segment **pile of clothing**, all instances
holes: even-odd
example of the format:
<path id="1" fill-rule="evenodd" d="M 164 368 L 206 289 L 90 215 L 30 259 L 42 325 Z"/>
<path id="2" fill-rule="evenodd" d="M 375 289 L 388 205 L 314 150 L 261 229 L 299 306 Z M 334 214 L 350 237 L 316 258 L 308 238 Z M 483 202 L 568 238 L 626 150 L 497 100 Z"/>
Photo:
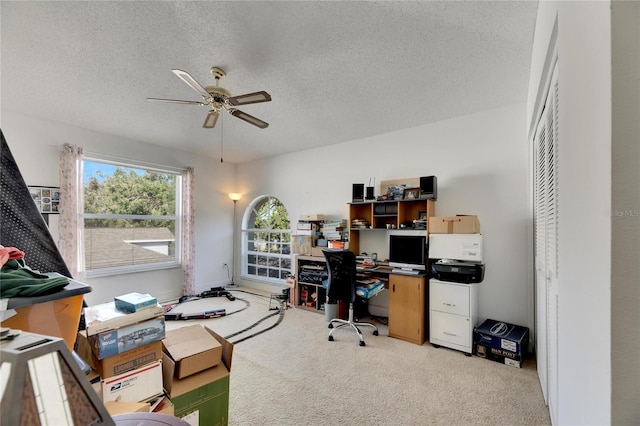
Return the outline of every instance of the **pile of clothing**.
<path id="1" fill-rule="evenodd" d="M 5 247 L 0 244 L 0 298 L 25 297 L 39 296 L 53 293 L 62 290 L 69 282 L 68 278 L 59 276 L 55 277 L 51 277 L 28 267 L 24 262 L 25 253 L 14 247 Z"/>

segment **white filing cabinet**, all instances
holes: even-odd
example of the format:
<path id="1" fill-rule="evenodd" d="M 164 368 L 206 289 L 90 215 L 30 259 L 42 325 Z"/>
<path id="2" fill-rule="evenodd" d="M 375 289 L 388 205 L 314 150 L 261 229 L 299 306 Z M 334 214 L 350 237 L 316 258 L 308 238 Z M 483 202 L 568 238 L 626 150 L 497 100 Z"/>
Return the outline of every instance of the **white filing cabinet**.
<path id="1" fill-rule="evenodd" d="M 430 342 L 436 347 L 443 346 L 462 351 L 470 357 L 472 351 L 473 329 L 478 319 L 478 311 L 477 284 L 470 284 L 440 281 L 432 278 L 429 284 L 430 308 L 429 314 L 430 332 Z"/>

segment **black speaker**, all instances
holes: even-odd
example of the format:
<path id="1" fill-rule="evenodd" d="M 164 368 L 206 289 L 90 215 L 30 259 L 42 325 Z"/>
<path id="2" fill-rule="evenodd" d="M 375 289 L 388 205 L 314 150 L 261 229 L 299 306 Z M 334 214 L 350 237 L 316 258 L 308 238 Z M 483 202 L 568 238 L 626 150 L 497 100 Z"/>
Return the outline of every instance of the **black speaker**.
<path id="1" fill-rule="evenodd" d="M 427 176 L 425 177 L 420 177 L 420 199 L 432 199 L 437 200 L 437 176 Z"/>
<path id="2" fill-rule="evenodd" d="M 355 202 L 363 202 L 364 200 L 364 184 L 359 184 L 355 183 L 353 184 L 352 195 L 352 201 Z"/>
<path id="3" fill-rule="evenodd" d="M 368 186 L 367 188 L 366 186 L 366 200 L 371 200 L 375 199 L 374 192 L 374 187 L 372 187 Z"/>

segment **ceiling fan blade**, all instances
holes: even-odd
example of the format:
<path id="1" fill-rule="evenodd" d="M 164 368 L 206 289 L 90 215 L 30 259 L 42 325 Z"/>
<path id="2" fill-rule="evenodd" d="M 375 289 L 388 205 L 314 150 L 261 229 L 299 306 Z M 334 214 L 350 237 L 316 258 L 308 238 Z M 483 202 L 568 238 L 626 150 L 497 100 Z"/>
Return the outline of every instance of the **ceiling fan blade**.
<path id="1" fill-rule="evenodd" d="M 267 128 L 269 124 L 257 118 L 236 109 L 230 109 L 229 112 L 234 116 L 241 119 L 262 129 Z"/>
<path id="2" fill-rule="evenodd" d="M 236 106 L 256 103 L 267 102 L 272 100 L 270 95 L 264 91 L 257 92 L 241 95 L 230 97 L 228 100 L 231 105 Z"/>
<path id="3" fill-rule="evenodd" d="M 184 71 L 178 69 L 174 69 L 171 71 L 175 74 L 187 84 L 192 88 L 202 95 L 202 96 L 206 98 L 210 98 L 211 96 L 190 74 Z"/>
<path id="4" fill-rule="evenodd" d="M 220 115 L 218 111 L 214 110 L 210 110 L 205 119 L 203 126 L 203 128 L 214 128 L 218 119 L 219 115 Z"/>
<path id="5" fill-rule="evenodd" d="M 153 98 L 147 98 L 148 101 L 157 102 L 173 103 L 184 104 L 196 105 L 203 106 L 208 105 L 204 103 L 196 101 L 178 100 L 171 99 Z"/>

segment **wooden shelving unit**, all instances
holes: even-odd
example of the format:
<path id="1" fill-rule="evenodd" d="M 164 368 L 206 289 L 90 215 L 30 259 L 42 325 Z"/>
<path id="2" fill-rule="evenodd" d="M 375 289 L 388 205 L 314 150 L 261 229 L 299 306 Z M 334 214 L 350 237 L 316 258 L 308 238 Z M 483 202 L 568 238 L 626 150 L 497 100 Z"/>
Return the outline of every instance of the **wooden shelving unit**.
<path id="1" fill-rule="evenodd" d="M 387 225 L 395 227 L 395 229 L 414 229 L 410 227 L 406 228 L 402 228 L 403 224 L 411 222 L 419 218 L 421 214 L 425 214 L 427 218 L 435 216 L 435 200 L 431 199 L 414 199 L 410 200 L 402 200 L 374 201 L 349 204 L 349 249 L 357 254 L 360 253 L 360 233 L 379 230 L 387 230 Z M 357 228 L 353 226 L 354 219 L 359 219 L 369 224 L 370 228 Z M 428 229 L 424 229 L 425 235 Z"/>

